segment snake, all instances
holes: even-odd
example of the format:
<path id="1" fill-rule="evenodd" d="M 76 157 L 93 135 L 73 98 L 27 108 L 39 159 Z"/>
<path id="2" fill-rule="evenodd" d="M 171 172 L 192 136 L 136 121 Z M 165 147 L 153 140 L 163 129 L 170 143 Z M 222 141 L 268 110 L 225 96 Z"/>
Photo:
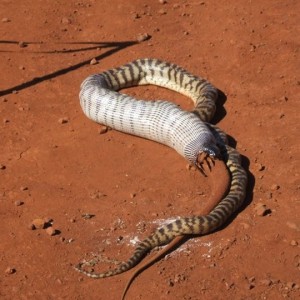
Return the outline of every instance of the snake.
<path id="1" fill-rule="evenodd" d="M 243 203 L 246 196 L 247 174 L 241 163 L 241 157 L 237 150 L 229 146 L 226 134 L 216 126 L 209 123 L 215 114 L 218 91 L 210 82 L 198 76 L 193 75 L 183 68 L 175 64 L 157 59 L 147 58 L 136 60 L 119 67 L 110 69 L 101 73 L 88 76 L 81 84 L 79 96 L 81 108 L 86 116 L 93 121 L 125 133 L 145 138 L 171 147 L 187 160 L 205 174 L 204 163 L 211 169 L 216 159 L 220 159 L 226 167 L 230 175 L 230 182 L 227 193 L 212 210 L 203 215 L 181 217 L 157 229 L 138 244 L 130 257 L 115 268 L 99 273 L 84 270 L 84 263 L 80 263 L 75 266 L 76 270 L 92 278 L 103 278 L 117 275 L 132 269 L 155 247 L 180 241 L 185 236 L 204 235 L 214 232 L 227 222 Z M 163 87 L 188 96 L 194 103 L 194 111 L 185 111 L 172 102 L 161 100 L 141 100 L 119 92 L 123 88 L 150 84 Z M 124 299 L 127 290 L 134 276 L 151 263 L 147 263 L 136 271 L 128 283 L 123 293 L 122 299 Z"/>

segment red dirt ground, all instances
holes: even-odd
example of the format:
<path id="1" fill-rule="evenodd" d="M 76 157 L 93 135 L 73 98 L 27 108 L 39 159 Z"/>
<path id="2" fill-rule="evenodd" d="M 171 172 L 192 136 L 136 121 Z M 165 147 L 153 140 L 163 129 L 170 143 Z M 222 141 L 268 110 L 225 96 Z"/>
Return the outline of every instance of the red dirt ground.
<path id="1" fill-rule="evenodd" d="M 246 204 L 225 228 L 210 235 L 192 239 L 138 276 L 127 294 L 127 299 L 299 299 L 300 289 L 299 128 L 299 20 L 300 2 L 295 0 L 285 1 L 170 1 L 143 0 L 61 1 L 53 0 L 15 1 L 1 0 L 0 7 L 1 60 L 0 107 L 1 116 L 0 195 L 0 299 L 119 299 L 129 274 L 95 281 L 74 271 L 72 265 L 101 253 L 108 257 L 128 258 L 134 248 L 133 238 L 142 239 L 165 218 L 190 215 L 202 208 L 210 193 L 209 182 L 197 172 L 186 169 L 186 162 L 173 150 L 153 142 L 113 131 L 100 135 L 99 126 L 86 118 L 80 108 L 78 97 L 80 83 L 89 75 L 144 57 L 160 58 L 180 65 L 197 75 L 207 78 L 227 96 L 223 108 L 219 106 L 215 122 L 236 141 L 236 147 L 244 157 L 244 165 L 250 174 Z M 192 106 L 186 97 L 158 87 L 138 87 L 125 91 L 138 98 L 171 100 L 189 110 Z M 50 218 L 58 234 L 50 237 L 45 230 L 31 230 L 27 227 L 35 218 Z M 152 38 L 141 43 L 133 43 L 139 35 L 148 33 Z M 266 206 L 268 214 L 260 217 L 256 207 L 261 204 Z M 90 65 L 91 58 L 97 58 L 98 64 Z M 83 218 L 85 214 L 95 215 L 91 219 Z"/>

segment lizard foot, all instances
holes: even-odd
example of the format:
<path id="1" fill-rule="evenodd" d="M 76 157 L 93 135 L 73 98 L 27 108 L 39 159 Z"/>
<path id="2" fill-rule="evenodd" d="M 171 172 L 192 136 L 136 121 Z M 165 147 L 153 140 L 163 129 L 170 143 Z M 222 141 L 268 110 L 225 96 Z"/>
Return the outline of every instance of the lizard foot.
<path id="1" fill-rule="evenodd" d="M 198 155 L 196 164 L 202 174 L 206 177 L 208 176 L 206 175 L 207 169 L 210 173 L 212 171 L 212 167 L 215 165 L 215 161 L 214 158 L 207 153 L 206 152 L 202 152 Z M 204 167 L 206 166 L 207 168 Z"/>

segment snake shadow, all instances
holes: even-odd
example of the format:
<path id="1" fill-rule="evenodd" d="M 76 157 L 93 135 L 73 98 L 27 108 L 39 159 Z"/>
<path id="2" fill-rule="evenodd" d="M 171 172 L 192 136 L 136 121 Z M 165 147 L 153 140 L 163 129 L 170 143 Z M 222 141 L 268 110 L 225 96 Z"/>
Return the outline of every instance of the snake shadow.
<path id="1" fill-rule="evenodd" d="M 218 89 L 218 97 L 216 103 L 216 112 L 214 116 L 210 122 L 211 123 L 215 125 L 221 121 L 226 115 L 227 113 L 224 107 L 224 105 L 227 100 L 227 99 L 226 95 L 222 91 Z"/>
<path id="2" fill-rule="evenodd" d="M 50 54 L 65 53 L 70 53 L 82 51 L 94 50 L 100 47 L 103 48 L 114 47 L 99 55 L 94 57 L 98 61 L 103 59 L 117 52 L 130 46 L 135 45 L 139 43 L 138 41 L 124 41 L 122 42 L 79 42 L 74 44 L 91 44 L 94 46 L 86 47 L 82 47 L 78 49 L 65 49 L 60 51 L 54 50 L 56 51 L 34 52 L 35 53 L 46 53 Z M 8 94 L 12 93 L 16 91 L 20 91 L 38 84 L 44 81 L 52 79 L 68 73 L 90 64 L 91 58 L 87 59 L 78 63 L 41 76 L 40 77 L 36 77 L 30 80 L 0 91 L 0 96 L 4 96 Z M 14 41 L 0 40 L 0 44 L 17 44 L 20 42 Z M 34 42 L 24 42 L 25 45 L 38 44 Z M 18 52 L 16 51 L 0 51 L 1 52 Z M 74 43 L 65 43 L 68 44 L 72 44 Z"/>

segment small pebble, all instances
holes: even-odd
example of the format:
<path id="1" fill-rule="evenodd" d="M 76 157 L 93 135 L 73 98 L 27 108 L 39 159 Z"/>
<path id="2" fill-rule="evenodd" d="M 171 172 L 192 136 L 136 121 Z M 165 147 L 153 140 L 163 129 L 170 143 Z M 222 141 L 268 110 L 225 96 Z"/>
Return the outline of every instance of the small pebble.
<path id="1" fill-rule="evenodd" d="M 95 215 L 87 213 L 83 214 L 82 213 L 81 217 L 86 220 L 93 218 Z"/>
<path id="2" fill-rule="evenodd" d="M 28 46 L 27 45 L 24 41 L 20 41 L 18 44 L 20 48 L 24 48 Z"/>
<path id="3" fill-rule="evenodd" d="M 256 205 L 254 209 L 256 213 L 256 215 L 261 216 L 265 216 L 271 213 L 271 210 L 267 208 L 268 207 L 264 204 L 260 203 Z"/>
<path id="4" fill-rule="evenodd" d="M 24 202 L 20 200 L 16 200 L 14 203 L 16 206 L 20 206 L 24 204 Z"/>
<path id="5" fill-rule="evenodd" d="M 62 17 L 61 23 L 64 24 L 71 24 L 71 20 L 69 18 L 65 17 L 63 19 Z"/>
<path id="6" fill-rule="evenodd" d="M 254 288 L 255 286 L 255 284 L 254 283 L 250 283 L 249 285 L 248 283 L 248 289 L 250 290 Z"/>
<path id="7" fill-rule="evenodd" d="M 271 187 L 271 190 L 274 191 L 278 190 L 280 187 L 279 185 L 275 184 L 274 183 Z"/>
<path id="8" fill-rule="evenodd" d="M 2 164 L 0 164 L 0 170 L 2 170 L 6 169 L 6 166 Z"/>
<path id="9" fill-rule="evenodd" d="M 5 271 L 5 273 L 11 275 L 9 274 L 14 274 L 16 271 L 16 269 L 11 267 L 8 267 Z"/>
<path id="10" fill-rule="evenodd" d="M 28 226 L 28 229 L 31 230 L 35 230 L 36 229 L 34 225 L 35 224 L 30 223 Z"/>
<path id="11" fill-rule="evenodd" d="M 106 126 L 101 126 L 98 131 L 100 133 L 98 134 L 103 134 L 107 132 L 108 131 L 108 127 Z"/>
<path id="12" fill-rule="evenodd" d="M 172 279 L 169 279 L 167 282 L 168 286 L 173 287 L 174 285 L 174 283 Z"/>
<path id="13" fill-rule="evenodd" d="M 298 246 L 298 242 L 296 240 L 292 240 L 290 243 L 291 246 Z"/>
<path id="14" fill-rule="evenodd" d="M 2 18 L 1 22 L 2 21 L 3 23 L 7 23 L 12 21 L 8 18 Z"/>
<path id="15" fill-rule="evenodd" d="M 250 227 L 251 226 L 247 223 L 243 222 L 239 223 L 242 225 L 244 229 L 249 229 Z"/>
<path id="16" fill-rule="evenodd" d="M 260 171 L 261 171 L 265 170 L 265 166 L 259 163 L 256 163 L 255 165 L 257 170 Z"/>
<path id="17" fill-rule="evenodd" d="M 141 33 L 143 34 L 139 34 L 137 37 L 137 41 L 139 42 L 142 42 L 150 39 L 152 37 L 147 33 Z"/>
<path id="18" fill-rule="evenodd" d="M 67 117 L 62 117 L 63 118 L 59 118 L 58 122 L 61 124 L 65 124 L 69 122 L 67 121 L 69 121 Z"/>
<path id="19" fill-rule="evenodd" d="M 45 223 L 44 219 L 36 218 L 38 219 L 34 219 L 32 222 L 33 227 L 34 225 L 34 229 L 41 229 L 45 228 L 46 222 Z"/>
<path id="20" fill-rule="evenodd" d="M 159 0 L 159 3 L 162 4 L 166 4 L 168 2 L 165 0 Z"/>
<path id="21" fill-rule="evenodd" d="M 28 190 L 28 187 L 26 186 L 21 186 L 20 189 L 20 191 L 24 191 Z"/>
<path id="22" fill-rule="evenodd" d="M 90 62 L 91 65 L 95 65 L 99 63 L 98 62 L 94 57 Z"/>
<path id="23" fill-rule="evenodd" d="M 47 227 L 49 228 L 45 228 L 47 229 L 45 230 L 48 235 L 53 236 L 57 234 L 57 230 L 52 227 Z"/>
<path id="24" fill-rule="evenodd" d="M 130 198 L 133 199 L 136 195 L 136 193 L 130 193 Z"/>
<path id="25" fill-rule="evenodd" d="M 260 280 L 260 283 L 265 286 L 271 286 L 272 285 L 272 281 L 269 279 L 262 279 L 264 280 Z"/>
<path id="26" fill-rule="evenodd" d="M 288 97 L 284 96 L 283 95 L 280 99 L 282 101 L 286 101 L 284 102 L 288 101 Z"/>
<path id="27" fill-rule="evenodd" d="M 165 15 L 167 13 L 164 9 L 160 9 L 158 12 L 158 14 L 163 15 Z"/>
<path id="28" fill-rule="evenodd" d="M 295 287 L 295 283 L 293 282 L 288 282 L 286 285 L 289 289 L 293 289 Z"/>

